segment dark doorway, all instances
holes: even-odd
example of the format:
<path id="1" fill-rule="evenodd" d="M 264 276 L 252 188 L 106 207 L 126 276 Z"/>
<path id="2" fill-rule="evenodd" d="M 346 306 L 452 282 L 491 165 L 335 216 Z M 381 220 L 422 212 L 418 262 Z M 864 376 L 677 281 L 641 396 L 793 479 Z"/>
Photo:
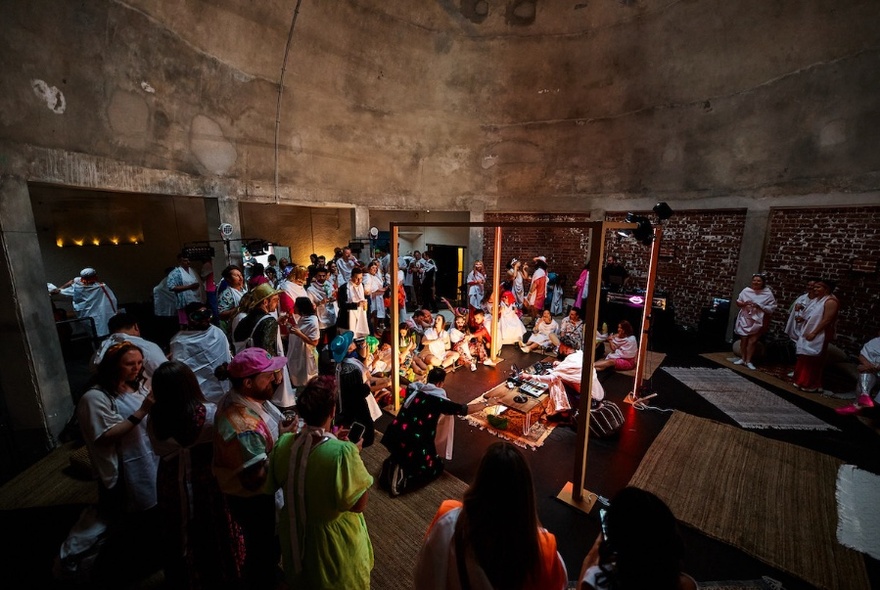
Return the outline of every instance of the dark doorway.
<path id="1" fill-rule="evenodd" d="M 456 305 L 461 305 L 461 292 L 460 288 L 463 282 L 463 262 L 466 248 L 458 246 L 427 244 L 427 250 L 433 252 L 433 257 L 438 269 L 436 279 L 436 290 L 437 298 L 444 297 L 448 299 Z"/>

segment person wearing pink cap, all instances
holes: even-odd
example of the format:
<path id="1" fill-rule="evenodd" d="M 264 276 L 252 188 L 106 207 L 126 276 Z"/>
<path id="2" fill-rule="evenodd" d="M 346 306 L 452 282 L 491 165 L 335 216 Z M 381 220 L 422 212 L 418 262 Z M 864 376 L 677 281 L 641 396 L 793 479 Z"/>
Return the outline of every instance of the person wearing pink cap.
<path id="1" fill-rule="evenodd" d="M 264 349 L 252 347 L 237 353 L 228 365 L 221 365 L 217 372 L 217 377 L 230 379 L 233 388 L 220 400 L 215 420 L 213 471 L 226 498 L 234 520 L 241 528 L 245 541 L 245 561 L 242 573 L 248 588 L 274 588 L 279 574 L 277 566 L 281 552 L 275 534 L 275 506 L 274 497 L 266 486 L 270 456 L 278 439 L 282 417 L 280 411 L 269 401 L 282 380 L 282 369 L 287 361 L 286 356 L 273 356 Z"/>

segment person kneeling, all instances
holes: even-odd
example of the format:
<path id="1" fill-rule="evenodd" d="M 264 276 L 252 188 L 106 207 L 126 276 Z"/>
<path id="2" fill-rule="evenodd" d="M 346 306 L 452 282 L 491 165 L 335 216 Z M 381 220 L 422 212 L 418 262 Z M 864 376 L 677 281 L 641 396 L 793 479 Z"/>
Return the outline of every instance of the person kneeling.
<path id="1" fill-rule="evenodd" d="M 442 415 L 465 415 L 483 408 L 485 404 L 473 404 L 473 407 L 450 401 L 442 387 L 445 381 L 446 373 L 442 368 L 436 367 L 428 371 L 427 384 L 413 383 L 409 385 L 409 394 L 396 418 L 389 426 L 381 441 L 391 454 L 383 464 L 379 485 L 388 488 L 391 495 L 396 496 L 406 490 L 425 485 L 436 478 L 443 472 L 444 466 L 435 441 L 438 437 L 438 423 Z M 451 424 L 445 433 L 447 444 L 451 446 Z M 449 456 L 449 446 L 445 455 Z"/>

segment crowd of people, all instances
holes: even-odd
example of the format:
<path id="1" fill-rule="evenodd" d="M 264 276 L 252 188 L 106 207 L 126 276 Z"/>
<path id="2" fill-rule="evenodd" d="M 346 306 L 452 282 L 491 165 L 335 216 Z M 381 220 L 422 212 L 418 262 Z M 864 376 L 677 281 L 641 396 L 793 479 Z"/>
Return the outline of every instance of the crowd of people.
<path id="1" fill-rule="evenodd" d="M 491 326 L 497 320 L 500 342 L 559 358 L 548 373 L 529 377 L 548 385 L 548 416 L 575 418 L 569 390 L 580 390 L 584 355 L 573 353 L 599 341 L 609 348 L 593 369 L 629 370 L 639 350 L 632 326 L 624 319 L 613 332 L 586 341 L 579 307 L 558 318 L 548 310 L 546 259 L 534 257 L 535 271 L 514 258 L 500 289 L 497 317 L 482 261 L 467 276 L 467 302 L 460 308 L 435 293 L 431 254 L 402 260 L 399 293 L 391 294 L 387 253 L 362 263 L 345 247 L 329 259 L 314 255 L 308 267 L 270 258 L 267 265 L 227 266 L 218 285 L 208 291 L 205 278 L 184 255 L 157 287 L 177 330 L 165 349 L 142 337 L 136 317 L 116 309 L 115 298 L 91 268 L 63 287 L 77 302 L 103 306 L 107 333 L 91 362 L 95 373 L 75 412 L 99 487 L 98 504 L 83 511 L 61 548 L 55 570 L 61 576 L 92 575 L 96 585 L 117 585 L 141 554 L 116 541 L 123 530 L 154 542 L 171 587 L 272 588 L 284 583 L 293 588 L 368 588 L 374 557 L 364 513 L 374 481 L 359 454 L 377 440 L 374 424 L 388 398 L 394 353 L 408 385 L 401 408 L 380 440 L 389 453 L 376 483 L 394 497 L 436 480 L 453 454 L 453 417 L 480 411 L 488 402 L 456 403 L 443 390 L 450 368 L 492 366 Z M 568 576 L 552 535 L 538 521 L 529 466 L 517 448 L 502 441 L 489 447 L 464 498 L 443 502 L 428 529 L 415 566 L 416 588 L 566 588 Z M 670 510 L 654 495 L 629 487 L 612 499 L 605 522 L 606 535 L 586 558 L 577 583 L 583 589 L 655 587 L 685 589 L 696 585 L 681 569 L 683 550 Z M 793 305 L 786 330 L 798 353 L 793 382 L 807 392 L 820 387 L 822 358 L 832 337 L 838 304 L 830 281 L 816 279 Z M 778 306 L 765 278 L 757 274 L 739 297 L 736 330 L 743 338 L 739 363 L 753 369 L 756 344 Z M 874 405 L 871 395 L 880 369 L 880 336 L 866 344 L 860 356 L 859 398 L 846 414 Z M 390 306 L 401 310 L 398 351 L 391 350 Z M 649 533 L 656 551 L 648 568 L 641 546 Z M 577 285 L 579 300 L 585 300 L 590 276 L 585 268 Z M 600 403 L 605 393 L 593 370 L 592 397 Z M 454 315 L 450 325 L 439 311 L 441 304 Z"/>

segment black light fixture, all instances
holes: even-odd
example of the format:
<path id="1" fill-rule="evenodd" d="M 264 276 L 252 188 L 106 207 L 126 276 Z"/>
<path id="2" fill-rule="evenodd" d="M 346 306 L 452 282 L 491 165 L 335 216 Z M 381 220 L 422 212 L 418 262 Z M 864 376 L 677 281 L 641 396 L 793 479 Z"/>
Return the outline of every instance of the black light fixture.
<path id="1" fill-rule="evenodd" d="M 633 222 L 638 224 L 636 229 L 633 232 L 633 237 L 644 245 L 649 245 L 652 243 L 654 235 L 653 229 L 650 221 L 648 218 L 640 216 L 636 216 Z"/>
<path id="2" fill-rule="evenodd" d="M 258 239 L 249 241 L 246 245 L 248 252 L 253 256 L 264 255 L 269 246 L 269 243 L 264 240 Z"/>
<path id="3" fill-rule="evenodd" d="M 673 215 L 673 211 L 666 202 L 659 202 L 653 207 L 653 211 L 661 222 L 668 219 Z"/>
<path id="4" fill-rule="evenodd" d="M 212 246 L 205 244 L 206 245 L 198 244 L 187 244 L 182 249 L 182 253 L 188 258 L 192 260 L 203 261 L 212 259 L 215 255 L 215 250 Z"/>

